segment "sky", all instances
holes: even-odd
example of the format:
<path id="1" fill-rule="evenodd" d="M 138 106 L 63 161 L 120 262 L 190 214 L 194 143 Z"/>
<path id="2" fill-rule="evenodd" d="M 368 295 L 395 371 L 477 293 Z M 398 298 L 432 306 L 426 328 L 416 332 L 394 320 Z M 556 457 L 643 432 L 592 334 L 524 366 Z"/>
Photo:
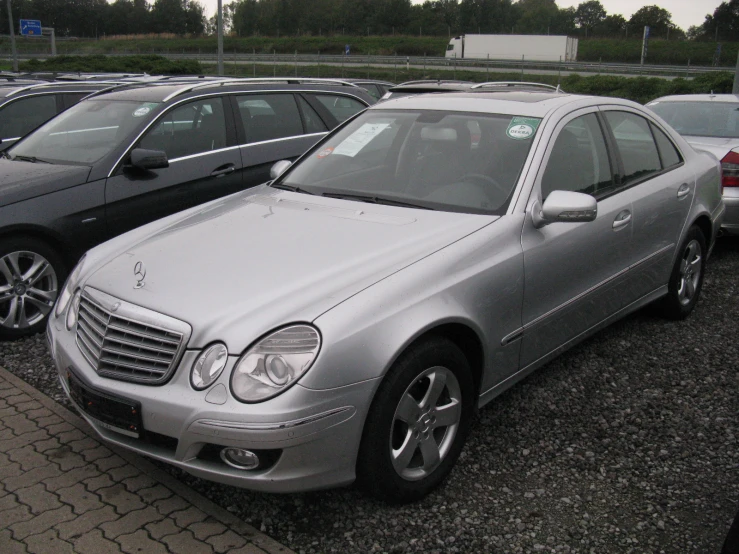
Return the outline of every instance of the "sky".
<path id="1" fill-rule="evenodd" d="M 646 5 L 657 5 L 669 11 L 673 17 L 673 22 L 686 31 L 690 26 L 702 24 L 706 14 L 712 14 L 715 8 L 719 6 L 722 0 L 600 0 L 609 14 L 621 14 L 628 20 L 634 12 Z M 215 13 L 217 5 L 217 0 L 198 0 L 206 6 L 206 11 L 209 16 Z M 584 0 L 557 0 L 558 7 L 564 8 L 578 5 Z M 423 3 L 423 0 L 411 0 L 416 4 Z M 225 5 L 232 0 L 222 0 Z"/>

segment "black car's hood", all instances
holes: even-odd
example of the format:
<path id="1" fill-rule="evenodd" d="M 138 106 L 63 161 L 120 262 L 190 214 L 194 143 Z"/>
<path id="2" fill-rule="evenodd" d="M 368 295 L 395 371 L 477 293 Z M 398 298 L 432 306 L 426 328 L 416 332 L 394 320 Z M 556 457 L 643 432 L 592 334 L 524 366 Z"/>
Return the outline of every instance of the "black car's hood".
<path id="1" fill-rule="evenodd" d="M 2 158 L 0 162 L 0 207 L 6 205 L 85 183 L 88 178 L 91 168 L 87 166 L 23 162 Z"/>

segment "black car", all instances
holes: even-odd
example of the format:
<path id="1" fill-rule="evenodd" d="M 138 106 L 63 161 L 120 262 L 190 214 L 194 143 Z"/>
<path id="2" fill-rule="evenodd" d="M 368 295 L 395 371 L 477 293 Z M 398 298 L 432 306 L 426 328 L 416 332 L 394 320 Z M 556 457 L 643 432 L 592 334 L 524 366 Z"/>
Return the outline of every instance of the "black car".
<path id="1" fill-rule="evenodd" d="M 38 80 L 36 81 L 0 81 L 0 146 L 0 150 L 6 149 L 19 139 L 32 131 L 45 122 L 92 93 L 115 86 L 114 82 L 86 82 L 82 83 L 70 82 L 46 82 Z"/>
<path id="2" fill-rule="evenodd" d="M 268 181 L 271 166 L 278 160 L 295 160 L 333 127 L 375 102 L 361 87 L 323 83 L 305 84 L 235 80 L 181 84 L 129 85 L 99 93 L 76 104 L 12 146 L 0 157 L 0 337 L 11 338 L 41 330 L 70 268 L 86 249 L 128 230 L 192 206 Z"/>

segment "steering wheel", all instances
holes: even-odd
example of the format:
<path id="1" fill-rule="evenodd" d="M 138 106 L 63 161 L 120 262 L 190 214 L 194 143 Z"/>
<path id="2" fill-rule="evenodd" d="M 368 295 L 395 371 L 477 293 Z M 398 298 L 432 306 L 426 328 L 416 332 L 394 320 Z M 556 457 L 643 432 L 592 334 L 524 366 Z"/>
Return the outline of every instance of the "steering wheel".
<path id="1" fill-rule="evenodd" d="M 502 185 L 495 179 L 487 175 L 476 173 L 468 173 L 463 176 L 461 180 L 463 182 L 473 182 L 477 181 L 478 183 L 489 184 L 493 185 L 505 198 L 510 194 L 510 190 Z"/>

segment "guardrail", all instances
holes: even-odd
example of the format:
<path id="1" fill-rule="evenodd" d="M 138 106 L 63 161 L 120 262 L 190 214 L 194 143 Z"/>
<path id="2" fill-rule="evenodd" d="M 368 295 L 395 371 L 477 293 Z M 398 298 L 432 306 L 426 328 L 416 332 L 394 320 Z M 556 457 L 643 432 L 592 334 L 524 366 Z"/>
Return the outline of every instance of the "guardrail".
<path id="1" fill-rule="evenodd" d="M 272 54 L 228 52 L 224 54 L 224 62 L 239 63 L 321 65 L 370 66 L 397 66 L 406 65 L 413 68 L 440 67 L 451 69 L 474 69 L 478 70 L 491 69 L 507 69 L 523 71 L 540 71 L 615 74 L 690 78 L 698 74 L 718 72 L 735 72 L 735 67 L 687 66 L 615 63 L 609 62 L 581 62 L 521 60 L 463 59 L 423 56 L 349 55 L 295 54 Z M 198 52 L 148 51 L 135 50 L 107 53 L 108 56 L 125 56 L 147 54 L 155 54 L 171 59 L 192 59 L 202 61 L 217 61 L 216 52 Z M 51 56 L 47 51 L 35 53 L 19 53 L 19 59 L 42 59 Z M 89 51 L 69 52 L 64 55 L 90 55 Z M 0 58 L 9 58 L 10 54 L 0 52 Z"/>

